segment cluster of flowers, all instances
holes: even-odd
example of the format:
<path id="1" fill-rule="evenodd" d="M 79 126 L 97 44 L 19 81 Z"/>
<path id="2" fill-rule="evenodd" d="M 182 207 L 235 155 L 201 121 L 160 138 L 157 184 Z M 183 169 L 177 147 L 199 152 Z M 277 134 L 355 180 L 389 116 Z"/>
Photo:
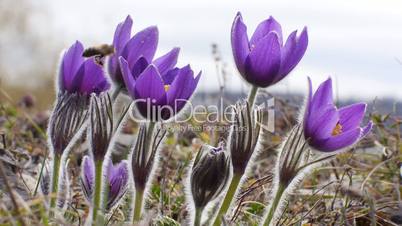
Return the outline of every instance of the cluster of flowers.
<path id="1" fill-rule="evenodd" d="M 87 53 L 82 44 L 78 41 L 62 54 L 58 75 L 58 95 L 49 124 L 49 145 L 53 155 L 53 164 L 51 184 L 50 213 L 52 217 L 57 212 L 58 198 L 61 192 L 59 188 L 65 182 L 61 166 L 69 152 L 84 135 L 89 148 L 88 155 L 83 158 L 81 179 L 83 192 L 91 206 L 91 216 L 88 222 L 95 224 L 103 220 L 104 214 L 115 206 L 128 190 L 133 190 L 135 197 L 132 216 L 134 222 L 141 220 L 143 199 L 146 193 L 159 147 L 163 141 L 166 133 L 161 124 L 169 120 L 185 107 L 185 103 L 176 100 L 188 100 L 196 89 L 201 73 L 195 76 L 190 66 L 176 67 L 179 52 L 179 48 L 174 48 L 163 56 L 154 59 L 158 41 L 158 29 L 150 26 L 131 37 L 132 20 L 129 16 L 117 26 L 114 36 L 112 50 L 109 55 Z M 213 221 L 213 225 L 221 225 L 250 163 L 259 148 L 263 119 L 261 109 L 253 106 L 258 89 L 271 86 L 280 81 L 294 69 L 303 57 L 308 45 L 308 37 L 306 27 L 298 36 L 296 31 L 292 32 L 284 44 L 280 24 L 272 17 L 260 23 L 249 40 L 240 12 L 233 22 L 231 37 L 232 49 L 237 68 L 244 79 L 252 86 L 248 100 L 241 100 L 234 106 L 233 121 L 227 144 L 216 148 L 206 144 L 202 146 L 194 160 L 189 179 L 189 185 L 194 207 L 193 225 L 200 225 L 203 211 L 206 205 L 224 193 L 224 198 Z M 346 149 L 360 140 L 371 130 L 372 122 L 361 129 L 360 124 L 364 116 L 366 104 L 360 103 L 337 109 L 333 102 L 331 79 L 324 81 L 313 95 L 310 78 L 308 79 L 309 89 L 305 109 L 300 118 L 300 122 L 296 125 L 282 145 L 275 170 L 275 186 L 271 192 L 273 199 L 266 212 L 264 225 L 272 224 L 279 209 L 286 198 L 286 194 L 315 166 L 332 157 L 341 150 Z M 109 159 L 120 125 L 130 109 L 146 120 L 141 123 L 129 159 L 115 164 Z M 113 108 L 115 100 L 120 93 L 131 96 L 134 104 L 117 115 Z M 106 74 L 112 79 L 113 89 L 110 82 Z M 133 189 L 128 185 L 133 182 Z"/>

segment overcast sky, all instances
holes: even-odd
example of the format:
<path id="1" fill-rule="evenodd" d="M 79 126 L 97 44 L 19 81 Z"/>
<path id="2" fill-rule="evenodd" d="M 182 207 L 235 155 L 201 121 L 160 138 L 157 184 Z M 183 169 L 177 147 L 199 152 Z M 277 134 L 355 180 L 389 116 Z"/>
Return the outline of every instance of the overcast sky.
<path id="1" fill-rule="evenodd" d="M 87 45 L 111 42 L 116 24 L 130 14 L 134 21 L 134 32 L 151 25 L 157 25 L 160 33 L 158 56 L 176 46 L 181 47 L 180 65 L 190 63 L 195 70 L 203 70 L 203 76 L 200 83 L 201 89 L 218 90 L 218 85 L 215 69 L 211 54 L 211 43 L 218 44 L 231 74 L 228 86 L 232 89 L 247 90 L 247 86 L 243 85 L 233 63 L 230 44 L 230 31 L 233 19 L 237 11 L 241 11 L 250 35 L 258 23 L 272 15 L 280 22 L 286 37 L 291 31 L 308 26 L 309 46 L 305 56 L 295 71 L 271 90 L 288 92 L 293 91 L 304 92 L 306 88 L 306 76 L 311 76 L 315 86 L 329 76 L 333 76 L 341 97 L 373 98 L 386 96 L 402 98 L 402 27 L 402 1 L 379 0 L 375 1 L 365 0 L 353 1 L 349 0 L 323 1 L 316 0 L 304 1 L 295 1 L 211 0 L 142 0 L 96 0 L 91 1 L 73 0 L 66 1 L 56 0 L 43 0 L 46 4 L 48 15 L 52 18 L 44 23 L 66 41 L 62 42 L 67 46 L 77 39 L 81 40 Z"/>

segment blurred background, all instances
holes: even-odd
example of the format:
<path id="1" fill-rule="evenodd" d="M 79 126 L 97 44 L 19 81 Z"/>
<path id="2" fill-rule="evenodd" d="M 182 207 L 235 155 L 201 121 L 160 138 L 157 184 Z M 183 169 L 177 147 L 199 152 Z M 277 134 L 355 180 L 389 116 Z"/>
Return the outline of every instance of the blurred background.
<path id="1" fill-rule="evenodd" d="M 303 94 L 306 90 L 306 76 L 312 77 L 315 87 L 330 75 L 334 78 L 337 97 L 343 100 L 386 100 L 394 103 L 402 98 L 402 2 L 398 0 L 372 1 L 364 0 L 350 1 L 320 1 L 316 0 L 300 1 L 247 1 L 235 0 L 227 1 L 205 0 L 201 1 L 157 0 L 138 1 L 130 0 L 116 0 L 112 1 L 100 0 L 83 1 L 77 0 L 64 1 L 58 0 L 0 0 L 0 77 L 1 99 L 7 98 L 17 100 L 28 93 L 34 96 L 40 108 L 47 108 L 54 98 L 54 81 L 59 55 L 62 50 L 78 39 L 88 46 L 112 42 L 115 26 L 130 13 L 134 21 L 133 33 L 151 25 L 157 25 L 160 33 L 158 56 L 176 46 L 181 47 L 180 65 L 190 64 L 194 69 L 203 71 L 198 93 L 209 94 L 219 92 L 222 87 L 228 92 L 237 95 L 247 94 L 248 87 L 242 82 L 235 68 L 231 53 L 230 38 L 230 31 L 233 19 L 237 12 L 241 11 L 250 35 L 259 22 L 273 15 L 282 25 L 285 37 L 294 30 L 307 26 L 309 34 L 309 46 L 305 56 L 289 77 L 267 91 L 282 94 Z"/>

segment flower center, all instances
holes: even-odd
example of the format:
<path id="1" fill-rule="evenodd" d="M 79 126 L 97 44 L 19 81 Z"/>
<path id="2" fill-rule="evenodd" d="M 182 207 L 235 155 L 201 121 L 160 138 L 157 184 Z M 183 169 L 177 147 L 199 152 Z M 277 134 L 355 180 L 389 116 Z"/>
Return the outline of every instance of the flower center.
<path id="1" fill-rule="evenodd" d="M 170 85 L 164 85 L 164 89 L 166 92 L 170 89 Z"/>
<path id="2" fill-rule="evenodd" d="M 332 136 L 334 136 L 338 135 L 342 133 L 342 125 L 338 122 L 332 132 Z"/>

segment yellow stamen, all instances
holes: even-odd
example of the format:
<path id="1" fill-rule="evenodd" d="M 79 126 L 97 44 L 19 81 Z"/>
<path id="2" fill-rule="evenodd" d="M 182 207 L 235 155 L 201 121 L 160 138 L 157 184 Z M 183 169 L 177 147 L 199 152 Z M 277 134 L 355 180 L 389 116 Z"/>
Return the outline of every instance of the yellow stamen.
<path id="1" fill-rule="evenodd" d="M 332 132 L 332 136 L 334 136 L 338 135 L 342 133 L 342 125 L 338 122 Z"/>
<path id="2" fill-rule="evenodd" d="M 164 85 L 164 88 L 166 92 L 170 89 L 170 85 Z"/>

